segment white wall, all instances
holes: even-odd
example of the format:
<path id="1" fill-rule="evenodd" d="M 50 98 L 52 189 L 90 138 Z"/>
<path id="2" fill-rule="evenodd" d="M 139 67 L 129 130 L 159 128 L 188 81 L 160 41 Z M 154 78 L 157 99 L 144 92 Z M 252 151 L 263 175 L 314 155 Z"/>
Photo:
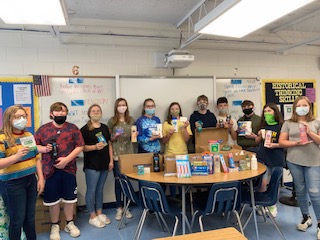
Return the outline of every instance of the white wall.
<path id="1" fill-rule="evenodd" d="M 172 76 L 173 70 L 154 68 L 153 61 L 153 53 L 159 51 L 167 51 L 172 50 L 165 47 L 147 47 L 93 46 L 61 45 L 57 39 L 48 34 L 33 33 L 22 33 L 0 32 L 0 75 L 11 76 L 17 75 L 22 76 L 33 74 L 43 74 L 53 76 L 68 76 L 72 75 L 72 68 L 75 64 L 80 67 L 80 74 L 83 76 L 104 76 L 127 75 L 159 75 Z M 282 56 L 271 53 L 236 51 L 202 50 L 190 49 L 190 52 L 195 55 L 195 61 L 187 68 L 174 71 L 176 76 L 205 76 L 232 77 L 236 74 L 240 77 L 254 77 L 284 79 L 316 79 L 318 90 L 320 77 L 319 60 L 320 50 L 316 49 L 310 55 L 310 48 L 308 52 L 309 55 L 292 55 Z M 105 201 L 114 201 L 112 176 L 109 176 L 106 185 L 107 191 L 105 195 Z M 83 172 L 81 171 L 82 165 L 79 164 L 78 178 L 79 180 L 78 184 L 84 188 Z M 84 189 L 79 194 L 83 204 Z M 317 111 L 319 114 L 319 99 L 317 99 L 318 107 Z M 204 88 L 207 86 L 198 86 Z"/>

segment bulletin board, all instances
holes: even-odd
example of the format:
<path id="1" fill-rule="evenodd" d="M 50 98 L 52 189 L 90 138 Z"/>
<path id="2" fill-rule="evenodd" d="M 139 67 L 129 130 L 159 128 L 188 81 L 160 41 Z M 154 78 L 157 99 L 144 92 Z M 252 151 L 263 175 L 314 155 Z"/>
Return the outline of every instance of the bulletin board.
<path id="1" fill-rule="evenodd" d="M 22 105 L 26 111 L 28 115 L 27 130 L 34 134 L 35 130 L 39 127 L 39 116 L 38 101 L 38 97 L 34 95 L 33 85 L 33 81 L 32 77 L 0 77 L 0 116 L 1 114 L 0 122 L 0 126 L 2 126 L 2 116 L 4 112 L 9 106 L 14 105 Z"/>
<path id="2" fill-rule="evenodd" d="M 68 108 L 69 112 L 67 117 L 67 121 L 76 125 L 80 128 L 84 126 L 89 119 L 87 113 L 88 108 L 94 103 L 99 104 L 102 109 L 103 113 L 101 122 L 106 123 L 109 118 L 114 115 L 114 104 L 116 96 L 115 85 L 115 78 L 111 77 L 49 77 L 49 81 L 51 94 L 50 96 L 43 96 L 40 98 L 41 112 L 41 125 L 51 121 L 50 118 L 50 105 L 56 102 L 63 102 Z"/>
<path id="3" fill-rule="evenodd" d="M 315 117 L 316 115 L 316 81 L 312 79 L 263 79 L 262 83 L 263 85 L 262 94 L 263 100 L 263 104 L 273 102 L 277 104 L 280 110 L 283 114 L 285 120 L 290 119 L 292 114 L 292 105 L 296 98 L 300 96 L 307 96 L 311 102 Z"/>
<path id="4" fill-rule="evenodd" d="M 251 78 L 253 79 L 246 78 L 242 78 L 226 79 L 219 78 L 215 79 L 216 84 L 215 95 L 215 101 L 220 97 L 225 97 L 228 99 L 229 109 L 229 113 L 233 119 L 238 120 L 243 114 L 241 107 L 241 103 L 245 100 L 251 100 L 254 104 L 254 110 L 257 115 L 261 115 L 261 81 L 257 78 Z"/>

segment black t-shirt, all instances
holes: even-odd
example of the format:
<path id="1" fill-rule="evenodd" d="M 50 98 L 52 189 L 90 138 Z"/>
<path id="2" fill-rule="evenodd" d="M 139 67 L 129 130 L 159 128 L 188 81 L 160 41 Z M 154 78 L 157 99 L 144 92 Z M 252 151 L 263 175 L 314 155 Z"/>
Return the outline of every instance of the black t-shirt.
<path id="1" fill-rule="evenodd" d="M 98 139 L 96 135 L 97 134 L 101 133 L 104 137 L 107 143 L 107 144 L 103 149 L 86 152 L 84 152 L 84 169 L 92 169 L 97 171 L 106 170 L 108 169 L 110 160 L 109 152 L 109 148 L 108 143 L 109 145 L 110 137 L 109 128 L 104 124 L 102 122 L 100 128 L 96 128 L 91 131 L 90 132 L 87 125 L 86 125 L 81 128 L 81 132 L 85 142 L 85 145 L 94 145 L 98 143 Z"/>
<path id="2" fill-rule="evenodd" d="M 260 142 L 259 152 L 258 150 L 257 156 L 258 160 L 263 162 L 264 163 L 269 167 L 281 167 L 285 166 L 285 158 L 284 149 L 282 148 L 274 148 L 272 149 L 264 147 L 264 140 Z M 273 143 L 277 143 L 279 142 L 280 128 L 279 124 L 277 124 L 272 126 L 270 125 L 266 125 L 265 127 L 265 131 L 271 130 L 272 131 L 272 135 L 271 142 Z"/>

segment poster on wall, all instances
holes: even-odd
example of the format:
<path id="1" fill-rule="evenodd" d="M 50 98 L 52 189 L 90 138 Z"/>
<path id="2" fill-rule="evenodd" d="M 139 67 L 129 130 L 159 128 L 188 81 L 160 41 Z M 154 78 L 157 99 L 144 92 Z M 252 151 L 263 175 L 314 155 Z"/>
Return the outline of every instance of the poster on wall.
<path id="1" fill-rule="evenodd" d="M 263 79 L 262 84 L 262 104 L 264 105 L 271 102 L 276 103 L 279 109 L 283 114 L 285 120 L 290 119 L 292 114 L 292 105 L 296 98 L 303 96 L 307 96 L 311 102 L 314 114 L 316 116 L 316 88 L 315 90 L 316 82 L 312 79 L 308 80 L 304 79 L 290 79 L 286 80 L 282 79 Z"/>

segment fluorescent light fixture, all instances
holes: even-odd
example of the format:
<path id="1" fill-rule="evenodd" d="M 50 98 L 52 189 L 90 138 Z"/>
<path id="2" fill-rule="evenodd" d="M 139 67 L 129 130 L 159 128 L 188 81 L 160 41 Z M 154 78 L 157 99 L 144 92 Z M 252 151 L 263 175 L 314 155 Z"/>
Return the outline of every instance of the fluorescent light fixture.
<path id="1" fill-rule="evenodd" d="M 65 9 L 63 0 L 0 0 L 0 18 L 7 24 L 20 24 L 47 25 L 66 25 L 66 20 L 64 12 Z"/>
<path id="2" fill-rule="evenodd" d="M 225 0 L 203 18 L 195 24 L 194 31 L 206 34 L 240 38 L 288 14 L 293 11 L 298 9 L 314 1 L 315 0 L 237 0 Z"/>

